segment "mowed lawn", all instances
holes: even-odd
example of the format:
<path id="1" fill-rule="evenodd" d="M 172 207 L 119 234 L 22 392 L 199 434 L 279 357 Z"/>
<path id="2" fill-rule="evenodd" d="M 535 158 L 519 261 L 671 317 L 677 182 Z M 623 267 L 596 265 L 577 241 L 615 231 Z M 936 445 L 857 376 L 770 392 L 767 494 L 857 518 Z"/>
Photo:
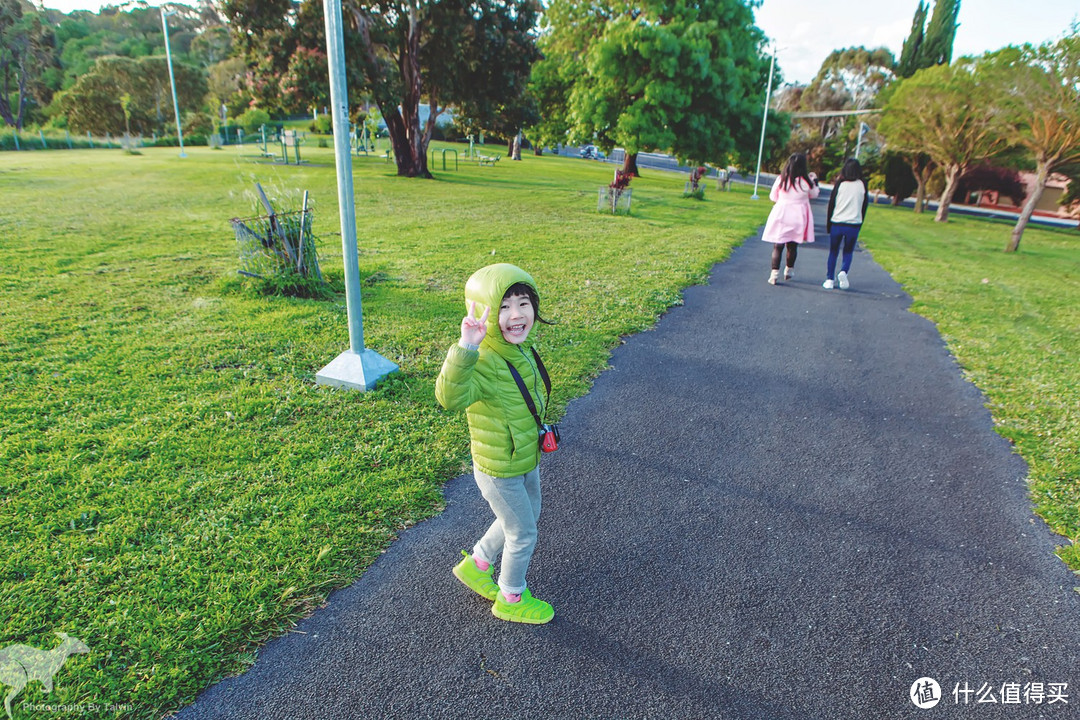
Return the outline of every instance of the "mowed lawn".
<path id="1" fill-rule="evenodd" d="M 916 215 L 909 209 L 872 207 L 862 238 L 874 257 L 914 298 L 913 310 L 934 322 L 967 376 L 985 393 L 998 433 L 1010 440 L 1029 465 L 1031 494 L 1036 510 L 1062 538 L 1059 554 L 1073 569 L 1080 571 L 1080 264 L 1080 232 L 1075 229 L 1049 229 L 1028 225 L 1018 253 L 1004 253 L 1012 224 L 953 215 L 947 224 L 934 223 L 932 212 Z"/>
<path id="2" fill-rule="evenodd" d="M 310 191 L 325 272 L 340 283 L 341 254 L 332 150 L 305 146 L 305 166 L 274 166 L 247 150 L 190 148 L 182 160 L 175 149 L 0 152 L 0 371 L 3 411 L 0 462 L 0 647 L 17 643 L 52 649 L 60 631 L 82 639 L 91 652 L 70 658 L 49 695 L 34 681 L 15 700 L 16 717 L 27 717 L 21 703 L 121 705 L 103 716 L 154 718 L 193 700 L 200 688 L 251 663 L 256 647 L 361 573 L 400 530 L 441 510 L 441 483 L 468 469 L 465 417 L 438 409 L 432 383 L 460 325 L 464 281 L 475 269 L 493 262 L 514 262 L 533 273 L 541 288 L 543 313 L 558 324 L 537 329 L 552 374 L 558 408 L 585 392 L 622 336 L 646 329 L 764 220 L 769 204 L 750 200 L 746 186 L 721 194 L 710 184 L 706 202 L 682 199 L 684 176 L 653 171 L 633 181 L 632 217 L 597 214 L 597 188 L 610 182 L 614 165 L 531 154 L 487 168 L 464 162 L 430 181 L 401 179 L 382 158 L 354 158 L 366 345 L 399 364 L 402 372 L 366 395 L 315 386 L 314 373 L 348 346 L 344 297 L 323 301 L 256 296 L 242 284 L 230 218 L 257 215 L 254 184 L 260 182 L 280 210 L 299 210 L 303 190 Z"/>

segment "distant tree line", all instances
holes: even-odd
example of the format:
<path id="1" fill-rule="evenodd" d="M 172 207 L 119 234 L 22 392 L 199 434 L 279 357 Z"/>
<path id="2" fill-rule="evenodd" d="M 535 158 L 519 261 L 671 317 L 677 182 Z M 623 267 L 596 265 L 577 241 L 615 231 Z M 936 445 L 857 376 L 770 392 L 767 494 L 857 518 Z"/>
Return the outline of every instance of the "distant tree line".
<path id="1" fill-rule="evenodd" d="M 635 174 L 638 152 L 665 151 L 692 165 L 749 166 L 755 159 L 769 69 L 767 38 L 754 24 L 750 0 L 701 0 L 691 5 L 671 0 L 589 2 L 568 0 L 343 0 L 347 73 L 354 122 L 370 127 L 384 121 L 400 176 L 430 177 L 426 152 L 442 116 L 452 110 L 456 133 L 527 139 L 536 147 L 586 143 L 625 150 L 623 171 Z M 791 151 L 806 151 L 817 174 L 830 179 L 857 147 L 872 184 L 901 200 L 914 192 L 920 212 L 929 193 L 941 197 L 936 217 L 943 222 L 957 190 L 992 189 L 1016 197 L 1018 169 L 1032 170 L 1037 178 L 1009 247 L 1014 247 L 1050 173 L 1078 173 L 1077 27 L 1060 41 L 1039 47 L 1007 48 L 983 57 L 952 62 L 960 0 L 919 1 L 899 61 L 885 48 L 852 47 L 832 51 L 811 83 L 780 88 L 765 133 L 765 165 L 775 169 Z M 100 13 L 44 10 L 25 0 L 0 0 L 0 120 L 14 128 L 33 126 L 85 132 L 169 133 L 173 118 L 160 9 L 146 6 L 106 6 Z M 177 92 L 185 133 L 210 134 L 227 120 L 250 126 L 330 104 L 322 0 L 200 0 L 198 7 L 166 3 Z"/>
<path id="2" fill-rule="evenodd" d="M 574 0 L 557 0 L 545 9 L 538 0 L 422 0 L 418 2 L 343 0 L 347 74 L 354 122 L 370 125 L 374 116 L 385 122 L 400 175 L 428 178 L 427 149 L 441 117 L 451 108 L 457 133 L 509 139 L 525 136 L 538 151 L 545 145 L 592 142 L 608 149 L 626 147 L 629 170 L 638 151 L 668 151 L 693 164 L 747 162 L 756 149 L 768 67 L 765 40 L 745 0 L 704 0 L 691 8 L 673 0 L 593 6 Z M 100 13 L 43 11 L 25 0 L 0 0 L 0 97 L 0 118 L 14 128 L 30 125 L 84 132 L 168 133 L 172 121 L 160 11 L 153 7 L 107 6 Z M 316 0 L 202 0 L 197 8 L 167 3 L 170 42 L 185 133 L 210 134 L 223 119 L 275 117 L 303 113 L 329 104 L 322 1 Z M 767 148 L 780 147 L 788 134 L 784 114 L 770 120 Z M 589 34 L 573 23 L 585 20 Z"/>

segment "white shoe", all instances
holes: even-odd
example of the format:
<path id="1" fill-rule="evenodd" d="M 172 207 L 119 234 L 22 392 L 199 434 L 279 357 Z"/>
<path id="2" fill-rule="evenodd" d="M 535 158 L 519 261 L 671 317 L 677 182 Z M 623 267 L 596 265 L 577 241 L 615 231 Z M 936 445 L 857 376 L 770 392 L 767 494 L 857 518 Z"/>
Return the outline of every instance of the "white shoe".
<path id="1" fill-rule="evenodd" d="M 826 289 L 830 290 L 834 288 L 834 281 L 831 279 L 826 279 L 823 283 L 823 287 Z"/>
<path id="2" fill-rule="evenodd" d="M 786 267 L 784 271 L 784 279 L 789 280 L 793 279 L 794 273 L 792 267 Z"/>
<path id="3" fill-rule="evenodd" d="M 837 276 L 837 279 L 840 289 L 845 290 L 849 289 L 849 283 L 847 273 L 843 271 L 840 271 Z"/>
<path id="4" fill-rule="evenodd" d="M 779 279 L 779 270 L 772 270 L 770 276 L 768 280 L 769 284 L 776 285 Z"/>

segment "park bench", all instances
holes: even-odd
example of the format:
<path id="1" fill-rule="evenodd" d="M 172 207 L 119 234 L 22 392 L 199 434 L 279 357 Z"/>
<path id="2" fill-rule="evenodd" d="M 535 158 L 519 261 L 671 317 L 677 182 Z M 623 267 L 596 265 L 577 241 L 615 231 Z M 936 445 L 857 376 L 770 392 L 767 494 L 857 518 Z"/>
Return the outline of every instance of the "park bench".
<path id="1" fill-rule="evenodd" d="M 498 155 L 494 156 L 477 155 L 480 167 L 486 165 L 490 166 L 494 166 L 496 162 L 500 161 L 501 156 Z"/>

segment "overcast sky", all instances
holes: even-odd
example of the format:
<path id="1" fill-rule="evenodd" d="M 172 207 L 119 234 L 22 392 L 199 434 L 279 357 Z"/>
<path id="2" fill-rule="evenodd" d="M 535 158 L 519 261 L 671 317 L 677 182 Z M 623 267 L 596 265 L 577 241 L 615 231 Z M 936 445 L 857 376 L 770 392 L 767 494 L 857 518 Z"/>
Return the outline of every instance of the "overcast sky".
<path id="1" fill-rule="evenodd" d="M 889 0 L 871 4 L 864 0 L 765 0 L 756 13 L 757 24 L 777 46 L 777 61 L 786 82 L 808 83 L 816 74 L 822 62 L 832 50 L 853 46 L 886 47 L 899 57 L 903 41 L 908 35 L 918 0 Z M 961 0 L 954 57 L 998 49 L 1010 44 L 1038 43 L 1060 37 L 1074 21 L 1080 20 L 1080 0 Z M 93 0 L 45 0 L 45 6 L 67 12 L 77 9 L 98 10 L 104 3 Z"/>
<path id="2" fill-rule="evenodd" d="M 755 14 L 757 24 L 776 45 L 778 62 L 785 82 L 808 83 L 815 76 L 823 61 L 832 50 L 848 47 L 865 46 L 869 48 L 884 46 L 898 59 L 905 39 L 909 33 L 918 0 L 894 0 L 869 4 L 863 0 L 821 0 L 817 2 L 802 0 L 765 0 Z M 954 49 L 954 58 L 969 54 L 976 55 L 1012 44 L 1037 44 L 1060 37 L 1080 15 L 1080 0 L 961 0 Z"/>

